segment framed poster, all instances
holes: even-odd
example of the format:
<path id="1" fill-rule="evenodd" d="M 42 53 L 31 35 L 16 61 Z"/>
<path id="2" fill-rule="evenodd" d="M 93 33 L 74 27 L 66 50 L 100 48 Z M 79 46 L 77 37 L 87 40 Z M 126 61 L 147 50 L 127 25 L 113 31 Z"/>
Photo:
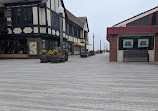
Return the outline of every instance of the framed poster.
<path id="1" fill-rule="evenodd" d="M 123 39 L 123 48 L 133 48 L 133 44 L 134 40 L 132 39 Z"/>
<path id="2" fill-rule="evenodd" d="M 37 42 L 29 42 L 29 55 L 38 55 L 37 50 Z"/>
<path id="3" fill-rule="evenodd" d="M 149 47 L 149 39 L 138 39 L 138 47 L 141 48 Z"/>

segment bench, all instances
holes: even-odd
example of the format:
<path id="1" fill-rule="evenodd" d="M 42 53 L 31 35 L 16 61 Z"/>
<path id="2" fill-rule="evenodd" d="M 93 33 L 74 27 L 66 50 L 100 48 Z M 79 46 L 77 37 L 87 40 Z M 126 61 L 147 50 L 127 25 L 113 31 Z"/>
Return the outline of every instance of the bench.
<path id="1" fill-rule="evenodd" d="M 125 63 L 125 58 L 130 57 L 146 57 L 147 58 L 147 62 L 149 62 L 149 57 L 148 50 L 127 50 L 129 51 L 124 51 L 123 54 L 123 60 Z"/>

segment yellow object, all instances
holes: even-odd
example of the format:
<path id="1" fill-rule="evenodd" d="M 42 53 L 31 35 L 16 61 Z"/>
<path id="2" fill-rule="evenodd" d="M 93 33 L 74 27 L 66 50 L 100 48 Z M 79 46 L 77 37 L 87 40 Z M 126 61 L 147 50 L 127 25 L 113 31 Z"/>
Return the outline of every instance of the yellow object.
<path id="1" fill-rule="evenodd" d="M 84 43 L 74 42 L 74 45 L 82 46 L 86 46 L 85 45 Z"/>
<path id="2" fill-rule="evenodd" d="M 88 45 L 92 46 L 93 45 L 87 42 L 87 46 Z"/>

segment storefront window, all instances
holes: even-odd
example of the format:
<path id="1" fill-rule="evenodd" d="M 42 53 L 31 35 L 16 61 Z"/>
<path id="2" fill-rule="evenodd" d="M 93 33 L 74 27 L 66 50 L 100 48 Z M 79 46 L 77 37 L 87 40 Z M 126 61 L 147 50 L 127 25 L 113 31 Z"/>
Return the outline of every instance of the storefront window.
<path id="1" fill-rule="evenodd" d="M 46 46 L 46 50 L 53 50 L 57 48 L 58 46 L 58 41 L 50 40 L 45 40 L 45 46 L 46 44 L 45 48 Z"/>
<path id="2" fill-rule="evenodd" d="M 27 54 L 27 40 L 25 39 L 22 39 L 18 40 L 0 40 L 0 54 Z"/>

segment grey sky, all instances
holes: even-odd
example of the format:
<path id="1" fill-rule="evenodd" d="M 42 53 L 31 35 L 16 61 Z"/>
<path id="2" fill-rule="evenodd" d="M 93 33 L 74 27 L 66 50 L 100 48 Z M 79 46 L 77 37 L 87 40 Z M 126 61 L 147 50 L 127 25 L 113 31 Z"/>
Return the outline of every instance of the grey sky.
<path id="1" fill-rule="evenodd" d="M 100 40 L 102 40 L 102 50 L 104 47 L 104 43 L 109 44 L 106 40 L 106 31 L 107 27 L 110 27 L 114 25 L 115 24 L 134 16 L 148 10 L 157 6 L 158 4 L 158 0 L 64 0 L 65 6 L 66 8 L 76 16 L 87 16 L 90 30 L 89 39 L 90 39 L 90 43 L 92 43 L 92 36 L 94 32 L 95 34 L 95 50 L 98 50 L 100 45 Z M 89 47 L 89 49 L 92 49 L 92 47 Z"/>

